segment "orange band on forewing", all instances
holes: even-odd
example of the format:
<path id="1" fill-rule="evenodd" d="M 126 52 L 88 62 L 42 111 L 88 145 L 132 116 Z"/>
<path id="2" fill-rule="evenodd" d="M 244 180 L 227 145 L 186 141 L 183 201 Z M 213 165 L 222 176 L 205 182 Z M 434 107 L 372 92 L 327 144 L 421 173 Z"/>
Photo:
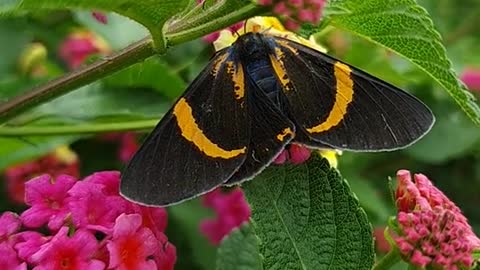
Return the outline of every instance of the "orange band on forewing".
<path id="1" fill-rule="evenodd" d="M 279 80 L 284 90 L 288 91 L 292 89 L 292 87 L 291 83 L 282 61 L 282 57 L 284 57 L 283 53 L 279 48 L 275 48 L 276 55 L 272 55 L 272 54 L 269 55 L 271 64 L 277 77 Z"/>
<path id="2" fill-rule="evenodd" d="M 193 116 L 192 109 L 184 98 L 181 98 L 174 107 L 173 112 L 176 118 L 177 124 L 181 131 L 181 135 L 187 140 L 191 142 L 200 150 L 208 156 L 214 158 L 218 158 L 229 159 L 245 153 L 246 147 L 239 149 L 229 150 L 225 150 L 221 148 L 216 144 L 209 140 L 202 131 L 197 124 Z"/>
<path id="3" fill-rule="evenodd" d="M 336 91 L 335 102 L 326 120 L 318 125 L 307 129 L 308 133 L 317 133 L 325 131 L 337 125 L 342 121 L 344 117 L 347 112 L 347 107 L 351 102 L 353 98 L 353 87 L 354 83 L 350 75 L 351 74 L 351 70 L 349 66 L 340 62 L 336 62 L 334 66 L 334 73 L 336 80 Z"/>
<path id="4" fill-rule="evenodd" d="M 223 53 L 222 55 L 218 56 L 218 57 L 213 64 L 212 70 L 211 72 L 214 77 L 216 77 L 221 66 L 225 61 L 227 59 L 228 55 L 227 53 Z"/>
<path id="5" fill-rule="evenodd" d="M 236 99 L 241 99 L 244 97 L 245 91 L 245 83 L 244 76 L 243 67 L 240 62 L 235 65 L 232 61 L 228 61 L 227 64 L 227 72 L 229 73 L 234 84 L 234 88 L 235 96 Z"/>

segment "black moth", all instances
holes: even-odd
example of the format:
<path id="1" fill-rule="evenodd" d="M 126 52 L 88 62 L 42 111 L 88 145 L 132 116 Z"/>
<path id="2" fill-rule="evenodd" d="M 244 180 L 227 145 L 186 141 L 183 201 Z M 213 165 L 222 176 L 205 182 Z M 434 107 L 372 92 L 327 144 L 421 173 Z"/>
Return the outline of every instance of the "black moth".
<path id="1" fill-rule="evenodd" d="M 128 198 L 141 204 L 161 206 L 171 205 L 207 192 L 221 185 L 233 185 L 252 178 L 270 164 L 286 145 L 293 142 L 316 148 L 329 148 L 354 151 L 387 151 L 406 147 L 421 138 L 433 126 L 434 116 L 427 106 L 411 95 L 385 82 L 318 51 L 287 39 L 261 33 L 249 33 L 239 37 L 233 45 L 218 52 L 156 127 L 130 162 L 121 178 L 121 193 Z"/>

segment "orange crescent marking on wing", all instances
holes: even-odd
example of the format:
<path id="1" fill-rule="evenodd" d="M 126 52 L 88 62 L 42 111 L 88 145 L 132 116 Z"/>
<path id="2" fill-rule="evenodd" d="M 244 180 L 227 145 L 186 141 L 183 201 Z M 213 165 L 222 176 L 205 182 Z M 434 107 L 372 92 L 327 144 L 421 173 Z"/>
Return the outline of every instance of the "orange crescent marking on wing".
<path id="1" fill-rule="evenodd" d="M 307 129 L 308 133 L 317 133 L 325 131 L 339 124 L 342 120 L 347 112 L 347 107 L 351 102 L 353 98 L 353 87 L 354 83 L 350 76 L 351 70 L 349 66 L 340 62 L 336 62 L 334 66 L 334 73 L 336 80 L 336 91 L 335 102 L 326 120 L 318 125 Z"/>
<path id="2" fill-rule="evenodd" d="M 226 150 L 221 148 L 206 137 L 202 130 L 200 129 L 195 120 L 192 113 L 192 109 L 184 98 L 181 98 L 174 107 L 173 112 L 177 120 L 177 124 L 181 131 L 181 135 L 187 140 L 193 143 L 197 148 L 210 157 L 214 158 L 218 158 L 229 159 L 245 153 L 246 147 L 240 148 L 242 149 Z"/>

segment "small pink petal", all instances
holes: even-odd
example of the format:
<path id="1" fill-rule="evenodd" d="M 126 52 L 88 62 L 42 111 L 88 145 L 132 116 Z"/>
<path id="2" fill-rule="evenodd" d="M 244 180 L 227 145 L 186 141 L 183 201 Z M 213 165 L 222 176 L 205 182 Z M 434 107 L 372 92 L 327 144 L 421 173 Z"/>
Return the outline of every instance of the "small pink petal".
<path id="1" fill-rule="evenodd" d="M 290 162 L 294 164 L 300 164 L 304 162 L 310 158 L 311 152 L 307 147 L 301 145 L 295 144 L 291 144 L 288 150 L 290 158 Z"/>
<path id="2" fill-rule="evenodd" d="M 0 217 L 0 241 L 5 240 L 9 237 L 16 232 L 17 232 L 21 225 L 21 222 L 17 214 L 12 212 L 4 212 Z"/>
<path id="3" fill-rule="evenodd" d="M 284 150 L 282 150 L 274 160 L 273 162 L 274 164 L 279 165 L 284 164 L 288 159 L 288 152 L 285 148 Z"/>

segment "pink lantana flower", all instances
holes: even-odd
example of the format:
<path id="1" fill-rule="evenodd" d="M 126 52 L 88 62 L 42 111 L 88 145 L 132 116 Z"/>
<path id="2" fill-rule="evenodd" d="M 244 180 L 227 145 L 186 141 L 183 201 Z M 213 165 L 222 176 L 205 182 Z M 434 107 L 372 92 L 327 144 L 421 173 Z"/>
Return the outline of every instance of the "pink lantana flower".
<path id="1" fill-rule="evenodd" d="M 470 90 L 476 91 L 480 91 L 480 68 L 474 68 L 470 67 L 465 69 L 461 75 L 461 79 L 467 86 Z"/>
<path id="2" fill-rule="evenodd" d="M 90 228 L 105 232 L 112 228 L 116 218 L 123 212 L 125 211 L 127 202 L 119 196 L 109 196 L 103 192 L 103 185 L 91 183 L 86 181 L 79 181 L 75 186 L 70 189 L 68 193 L 71 197 L 68 205 L 71 211 L 72 221 L 77 228 Z"/>
<path id="3" fill-rule="evenodd" d="M 1 243 L 0 244 L 0 269 L 13 270 L 26 270 L 27 266 L 25 262 L 19 262 L 21 261 L 17 258 L 17 254 L 15 251 L 12 246 L 5 242 Z"/>
<path id="4" fill-rule="evenodd" d="M 17 234 L 18 243 L 15 244 L 15 250 L 17 250 L 19 258 L 28 263 L 33 264 L 32 255 L 39 251 L 42 245 L 49 241 L 51 237 L 47 237 L 37 232 L 33 231 L 25 231 Z"/>
<path id="5" fill-rule="evenodd" d="M 241 189 L 237 188 L 227 193 L 222 192 L 221 189 L 217 189 L 203 196 L 203 204 L 207 207 L 213 208 L 217 215 L 217 217 L 213 219 L 208 219 L 201 222 L 200 227 L 201 232 L 207 236 L 211 243 L 215 244 L 219 244 L 221 240 L 235 228 L 239 227 L 243 223 L 249 220 L 251 213 L 250 207 L 246 201 L 243 193 Z"/>
<path id="6" fill-rule="evenodd" d="M 117 171 L 104 171 L 100 172 L 94 173 L 93 174 L 86 177 L 81 181 L 88 183 L 101 185 L 101 189 L 104 194 L 108 196 L 118 196 L 119 194 L 120 178 L 120 173 Z"/>
<path id="7" fill-rule="evenodd" d="M 105 263 L 98 260 L 92 259 L 92 256 L 98 248 L 98 244 L 96 239 L 92 233 L 86 230 L 78 230 L 71 237 L 67 235 L 68 231 L 68 227 L 62 227 L 54 237 L 48 242 L 42 245 L 39 251 L 32 255 L 32 260 L 37 263 L 37 266 L 32 269 L 37 270 L 61 270 L 65 269 L 74 270 L 101 270 L 105 269 Z"/>
<path id="8" fill-rule="evenodd" d="M 14 239 L 16 238 L 14 234 L 18 231 L 21 225 L 21 222 L 17 214 L 12 212 L 4 212 L 0 217 L 0 243 L 9 243 L 12 247 L 16 240 Z"/>
<path id="9" fill-rule="evenodd" d="M 284 163 L 289 162 L 293 164 L 300 164 L 304 162 L 309 159 L 311 154 L 311 150 L 306 147 L 302 145 L 296 144 L 290 144 L 285 147 L 285 148 L 276 158 L 273 162 L 275 164 L 279 165 Z"/>
<path id="10" fill-rule="evenodd" d="M 318 24 L 322 15 L 322 11 L 326 3 L 326 0 L 257 0 L 257 4 L 265 6 L 271 6 L 274 14 L 281 17 L 285 20 L 285 25 L 287 29 L 294 30 L 298 29 L 301 23 L 309 23 Z"/>
<path id="11" fill-rule="evenodd" d="M 473 232 L 461 210 L 438 189 L 432 183 L 424 174 L 414 174 L 414 181 L 412 181 L 410 172 L 405 170 L 397 171 L 398 186 L 396 192 L 396 200 L 398 211 L 397 219 L 399 226 L 398 235 L 393 237 L 404 259 L 420 268 L 430 266 L 436 269 L 458 269 L 471 267 L 473 261 L 472 252 L 480 247 L 480 240 Z"/>
<path id="12" fill-rule="evenodd" d="M 59 55 L 62 60 L 66 63 L 70 69 L 75 69 L 81 66 L 88 57 L 97 54 L 106 55 L 110 53 L 110 49 L 106 42 L 102 39 L 91 32 L 87 31 L 77 31 L 72 33 L 64 40 L 60 46 L 59 51 Z"/>
<path id="13" fill-rule="evenodd" d="M 137 269 L 150 270 L 157 270 L 157 266 L 154 260 L 150 259 L 158 252 L 159 246 L 158 241 L 150 229 L 142 227 L 142 217 L 138 214 L 132 214 L 128 215 L 122 214 L 116 220 L 113 230 L 113 235 L 107 246 L 110 253 L 110 260 L 109 269 L 133 270 Z"/>
<path id="14" fill-rule="evenodd" d="M 25 197 L 27 205 L 32 206 L 21 214 L 21 219 L 24 225 L 31 228 L 37 228 L 47 223 L 49 228 L 52 230 L 58 230 L 64 223 L 67 216 L 70 212 L 68 205 L 68 197 L 67 193 L 73 186 L 77 182 L 75 178 L 65 175 L 60 175 L 55 179 L 47 175 L 43 175 L 31 180 L 26 183 L 26 193 Z"/>
<path id="15" fill-rule="evenodd" d="M 8 194 L 12 200 L 18 203 L 25 203 L 25 182 L 37 176 L 44 174 L 49 174 L 54 178 L 62 174 L 66 174 L 75 177 L 79 177 L 79 162 L 76 154 L 67 146 L 60 146 L 52 152 L 40 158 L 22 163 L 9 167 L 5 171 L 5 177 L 7 185 Z"/>
<path id="16" fill-rule="evenodd" d="M 166 241 L 163 245 L 157 252 L 154 256 L 154 259 L 158 268 L 158 270 L 173 270 L 176 260 L 176 248 L 171 243 L 167 242 Z"/>
<path id="17" fill-rule="evenodd" d="M 135 214 L 139 214 L 142 218 L 142 225 L 147 228 L 151 230 L 157 238 L 159 240 L 163 242 L 166 241 L 165 236 L 163 233 L 167 226 L 167 213 L 164 208 L 155 207 L 151 207 L 134 204 L 130 204 L 126 212 L 127 213 Z"/>

